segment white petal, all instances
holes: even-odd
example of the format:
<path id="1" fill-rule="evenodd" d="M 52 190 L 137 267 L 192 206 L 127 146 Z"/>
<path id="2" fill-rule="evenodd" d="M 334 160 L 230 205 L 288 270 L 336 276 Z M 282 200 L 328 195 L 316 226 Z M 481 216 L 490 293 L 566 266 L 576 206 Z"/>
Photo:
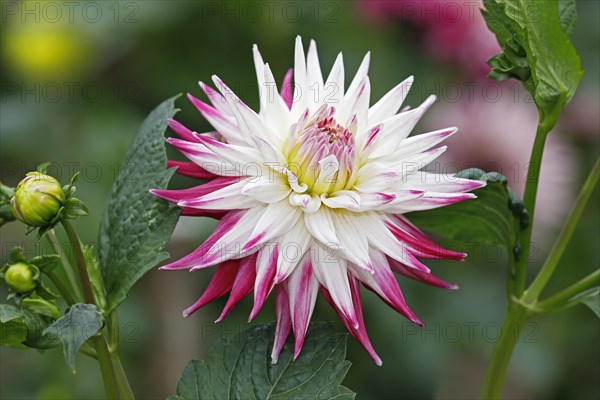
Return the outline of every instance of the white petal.
<path id="1" fill-rule="evenodd" d="M 373 246 L 389 256 L 406 265 L 419 269 L 423 266 L 412 263 L 412 256 L 404 243 L 398 241 L 388 229 L 380 216 L 372 212 L 355 213 L 356 222 L 361 228 L 362 233 L 367 236 L 369 243 Z"/>
<path id="2" fill-rule="evenodd" d="M 235 166 L 238 171 L 255 171 L 255 175 L 261 173 L 263 166 L 263 159 L 259 151 L 252 147 L 224 143 L 205 135 L 198 135 L 197 137 L 204 146 L 211 151 L 226 160 L 231 164 Z"/>
<path id="3" fill-rule="evenodd" d="M 306 227 L 311 235 L 323 244 L 333 248 L 340 248 L 341 246 L 340 242 L 336 235 L 331 213 L 326 207 L 321 207 L 317 212 L 304 214 L 304 220 Z"/>
<path id="4" fill-rule="evenodd" d="M 272 203 L 267 206 L 263 214 L 257 223 L 247 242 L 243 247 L 243 251 L 248 251 L 267 242 L 272 239 L 288 231 L 290 227 L 294 226 L 302 214 L 299 209 L 289 205 L 287 201 L 281 201 L 276 203 Z"/>
<path id="5" fill-rule="evenodd" d="M 314 244 L 311 248 L 313 263 L 313 270 L 318 280 L 329 292 L 333 301 L 340 310 L 352 324 L 356 328 L 358 328 L 358 321 L 356 316 L 349 285 L 348 275 L 346 261 L 337 257 L 336 255 L 331 253 L 331 249 Z"/>
<path id="6" fill-rule="evenodd" d="M 291 124 L 291 113 L 284 100 L 277 89 L 277 86 L 274 77 L 268 64 L 266 64 L 264 68 L 264 75 L 266 100 L 264 117 L 268 124 L 272 133 L 270 137 L 273 139 L 272 143 L 281 147 Z"/>
<path id="7" fill-rule="evenodd" d="M 372 150 L 368 157 L 372 158 L 377 158 L 392 155 L 398 148 L 400 144 L 410 133 L 425 112 L 435 100 L 435 96 L 433 95 L 427 98 L 419 107 L 396 115 L 383 121 L 383 126 L 372 145 Z"/>
<path id="8" fill-rule="evenodd" d="M 388 118 L 392 117 L 397 113 L 405 99 L 409 91 L 415 77 L 411 76 L 391 90 L 369 109 L 369 120 L 370 124 L 377 124 Z"/>
<path id="9" fill-rule="evenodd" d="M 376 162 L 369 162 L 359 169 L 357 173 L 357 179 L 354 186 L 355 189 L 361 192 L 368 193 L 383 191 L 390 186 L 397 180 L 401 178 L 401 174 L 394 169 L 382 163 Z"/>
<path id="10" fill-rule="evenodd" d="M 193 200 L 188 200 L 180 201 L 177 205 L 184 207 L 188 207 L 207 210 L 223 210 L 244 209 L 259 206 L 263 204 L 241 193 L 242 188 L 248 183 L 244 180 L 240 181 Z"/>
<path id="11" fill-rule="evenodd" d="M 322 73 L 320 67 L 315 41 L 311 40 L 308 51 L 307 58 L 307 85 L 310 92 L 311 100 L 313 101 L 308 101 L 309 107 L 311 111 L 314 111 L 323 104 L 324 94 L 324 87 Z"/>
<path id="12" fill-rule="evenodd" d="M 360 228 L 355 222 L 353 215 L 344 212 L 340 212 L 333 215 L 337 235 L 343 248 L 341 250 L 342 255 L 351 262 L 366 270 L 372 270 L 370 263 L 368 242 L 366 236 L 362 234 Z"/>
<path id="13" fill-rule="evenodd" d="M 356 209 L 360 207 L 360 197 L 358 193 L 354 191 L 340 190 L 329 195 L 321 194 L 321 200 L 324 204 L 330 208 Z"/>
<path id="14" fill-rule="evenodd" d="M 273 203 L 278 202 L 286 198 L 292 191 L 283 176 L 270 170 L 270 175 L 265 175 L 251 179 L 248 179 L 248 183 L 240 190 L 242 194 L 264 203 Z"/>
<path id="15" fill-rule="evenodd" d="M 458 129 L 454 127 L 450 128 L 447 128 L 431 132 L 421 134 L 410 137 L 402 141 L 398 149 L 393 155 L 396 159 L 402 158 L 428 150 L 446 139 L 456 133 Z"/>
<path id="16" fill-rule="evenodd" d="M 277 268 L 277 274 L 275 280 L 276 284 L 285 280 L 298 264 L 302 258 L 307 252 L 311 240 L 311 236 L 305 227 L 303 220 L 295 224 L 290 230 L 278 239 L 279 245 L 279 254 Z"/>
<path id="17" fill-rule="evenodd" d="M 248 210 L 243 215 L 226 233 L 213 243 L 207 241 L 201 246 L 210 246 L 206 254 L 197 261 L 191 270 L 195 270 L 204 268 L 215 265 L 227 260 L 240 258 L 253 253 L 242 254 L 241 249 L 241 243 L 245 243 L 248 239 L 256 223 L 264 211 L 264 207 L 257 207 Z"/>
<path id="18" fill-rule="evenodd" d="M 292 120 L 297 120 L 307 107 L 309 97 L 306 72 L 306 62 L 301 37 L 297 35 L 295 45 L 294 76 L 294 89 L 293 102 L 291 112 L 292 116 Z"/>
<path id="19" fill-rule="evenodd" d="M 253 46 L 253 57 L 255 68 L 258 86 L 258 90 L 260 106 L 260 114 L 263 114 L 265 112 L 266 104 L 266 87 L 265 83 L 264 64 L 265 64 L 259 51 L 258 47 L 255 43 Z"/>
<path id="20" fill-rule="evenodd" d="M 465 192 L 480 188 L 485 186 L 485 182 L 467 179 L 459 178 L 451 174 L 438 174 L 419 171 L 418 173 L 406 176 L 404 181 L 408 184 L 423 190 L 444 193 L 454 193 Z"/>
<path id="21" fill-rule="evenodd" d="M 325 102 L 330 105 L 337 107 L 339 107 L 344 98 L 344 74 L 343 57 L 340 52 L 337 57 L 331 70 L 324 87 L 325 91 Z"/>

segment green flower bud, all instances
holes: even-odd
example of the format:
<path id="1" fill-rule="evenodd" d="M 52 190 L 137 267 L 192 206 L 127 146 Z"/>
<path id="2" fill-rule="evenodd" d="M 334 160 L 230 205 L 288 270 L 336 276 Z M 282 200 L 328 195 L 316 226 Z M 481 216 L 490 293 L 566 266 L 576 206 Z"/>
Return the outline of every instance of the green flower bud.
<path id="1" fill-rule="evenodd" d="M 34 279 L 35 272 L 32 269 L 27 263 L 19 262 L 9 266 L 4 274 L 4 278 L 9 287 L 17 293 L 26 293 L 36 288 L 37 283 Z"/>
<path id="2" fill-rule="evenodd" d="M 37 172 L 29 172 L 23 180 L 18 184 L 15 194 L 11 200 L 12 211 L 15 217 L 21 221 L 33 227 L 42 227 L 51 223 L 56 217 L 64 202 L 66 197 L 59 182 L 54 177 Z"/>

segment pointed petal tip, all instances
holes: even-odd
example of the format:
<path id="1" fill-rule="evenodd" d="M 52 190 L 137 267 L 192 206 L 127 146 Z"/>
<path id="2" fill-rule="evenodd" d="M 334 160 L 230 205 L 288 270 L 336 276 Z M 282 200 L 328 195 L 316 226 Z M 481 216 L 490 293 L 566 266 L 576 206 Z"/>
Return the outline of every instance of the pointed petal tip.
<path id="1" fill-rule="evenodd" d="M 251 311 L 251 312 L 248 319 L 248 323 L 249 323 L 255 318 L 258 313 L 260 309 L 255 306 Z"/>
<path id="2" fill-rule="evenodd" d="M 301 345 L 299 348 L 295 348 L 294 351 L 293 360 L 296 361 L 296 360 L 299 356 L 301 352 L 302 348 Z"/>
<path id="3" fill-rule="evenodd" d="M 381 367 L 383 364 L 383 363 L 380 357 L 376 355 L 373 358 L 373 360 L 377 366 Z"/>

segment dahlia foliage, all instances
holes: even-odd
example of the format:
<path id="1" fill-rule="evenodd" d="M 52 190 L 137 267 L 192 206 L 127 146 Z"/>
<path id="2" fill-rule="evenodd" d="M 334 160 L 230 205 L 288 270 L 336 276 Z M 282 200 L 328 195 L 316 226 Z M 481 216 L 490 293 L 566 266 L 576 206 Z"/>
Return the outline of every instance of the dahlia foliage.
<path id="1" fill-rule="evenodd" d="M 217 265 L 213 278 L 199 300 L 183 313 L 188 316 L 211 301 L 229 292 L 229 298 L 217 322 L 221 321 L 243 297 L 254 291 L 254 305 L 249 318 L 254 318 L 273 290 L 276 304 L 277 324 L 272 359 L 275 363 L 291 329 L 295 335 L 294 357 L 300 353 L 319 290 L 335 310 L 348 330 L 365 348 L 377 364 L 382 363 L 368 339 L 363 320 L 360 284 L 374 292 L 388 305 L 416 324 L 422 324 L 406 303 L 393 272 L 442 288 L 456 288 L 433 275 L 419 259 L 463 259 L 466 255 L 441 248 L 407 220 L 405 213 L 435 208 L 475 198 L 469 191 L 484 186 L 482 182 L 425 172 L 421 169 L 442 154 L 447 147 L 437 145 L 456 131 L 454 127 L 408 137 L 413 128 L 435 99 L 433 95 L 416 108 L 399 111 L 413 81 L 410 76 L 370 107 L 369 54 L 365 56 L 349 87 L 345 90 L 342 54 L 338 56 L 326 80 L 321 73 L 315 41 L 311 41 L 306 57 L 301 39 L 296 39 L 294 69 L 287 72 L 279 93 L 269 65 L 264 63 L 256 46 L 253 50 L 260 97 L 260 112 L 255 112 L 245 104 L 218 77 L 213 76 L 216 91 L 201 81 L 200 85 L 212 106 L 190 95 L 189 99 L 215 130 L 207 133 L 197 133 L 172 120 L 168 123 L 181 139 L 171 138 L 167 140 L 192 162 L 170 162 L 181 174 L 208 181 L 192 188 L 181 190 L 152 190 L 153 194 L 179 205 L 187 216 L 210 216 L 220 220 L 213 234 L 197 249 L 187 256 L 160 269 L 167 270 L 197 270 Z"/>

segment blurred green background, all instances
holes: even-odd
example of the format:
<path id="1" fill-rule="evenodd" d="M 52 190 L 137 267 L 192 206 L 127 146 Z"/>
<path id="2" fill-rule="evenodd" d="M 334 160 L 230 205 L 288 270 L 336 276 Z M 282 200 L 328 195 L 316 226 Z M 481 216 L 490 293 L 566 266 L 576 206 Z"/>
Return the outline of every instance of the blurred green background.
<path id="1" fill-rule="evenodd" d="M 372 103 L 409 75 L 415 74 L 417 85 L 407 100 L 414 106 L 431 93 L 439 95 L 433 109 L 479 101 L 446 89 L 491 84 L 474 68 L 465 67 L 465 59 L 477 66 L 485 61 L 470 42 L 480 38 L 470 27 L 477 23 L 477 16 L 456 16 L 437 2 L 429 2 L 427 18 L 408 8 L 397 8 L 402 1 L 373 5 L 368 2 L 304 1 L 249 2 L 152 1 L 2 1 L 0 97 L 1 180 L 13 186 L 40 162 L 53 161 L 50 172 L 65 184 L 75 171 L 82 171 L 77 194 L 90 207 L 90 216 L 74 222 L 84 241 L 94 244 L 103 207 L 120 162 L 143 117 L 161 101 L 182 91 L 200 96 L 197 80 L 208 82 L 215 73 L 255 109 L 258 103 L 251 48 L 255 42 L 279 81 L 293 62 L 294 36 L 317 40 L 322 68 L 326 75 L 339 51 L 344 52 L 347 84 L 367 50 L 372 52 L 371 73 Z M 392 311 L 370 292 L 363 295 L 367 330 L 385 365 L 377 368 L 356 341 L 349 340 L 348 358 L 354 364 L 344 384 L 359 394 L 356 398 L 475 398 L 504 312 L 505 267 L 498 249 L 475 247 L 466 263 L 438 263 L 432 267 L 442 277 L 461 286 L 460 291 L 444 291 L 399 278 L 407 301 L 427 326 L 419 329 Z M 252 298 L 245 299 L 219 327 L 213 324 L 225 299 L 215 302 L 185 320 L 180 312 L 198 298 L 212 273 L 160 272 L 154 269 L 141 280 L 119 311 L 123 341 L 120 352 L 138 398 L 162 398 L 175 392 L 177 381 L 188 359 L 202 358 L 213 341 L 244 328 Z M 590 310 L 581 306 L 570 311 L 531 322 L 525 329 L 513 359 L 505 393 L 507 398 L 600 399 L 600 324 Z M 579 21 L 572 39 L 581 56 L 586 75 L 579 91 L 554 134 L 562 147 L 544 159 L 559 183 L 545 182 L 539 197 L 550 207 L 539 234 L 533 272 L 551 245 L 569 204 L 599 153 L 599 29 L 600 1 L 578 1 Z M 449 108 L 442 121 L 429 116 L 416 130 L 457 125 L 470 142 L 454 142 L 454 146 L 472 150 L 452 155 L 447 160 L 466 166 L 477 165 L 509 174 L 499 166 L 526 162 L 516 155 L 529 150 L 531 119 L 518 120 L 519 110 L 532 107 L 524 99 L 514 100 L 514 86 L 498 86 L 505 98 L 503 108 L 487 101 L 485 124 L 474 125 L 480 114 Z M 103 389 L 97 364 L 84 356 L 77 357 L 77 375 L 71 373 L 63 360 L 60 348 L 42 353 L 2 348 L 0 359 L 0 397 L 4 399 L 102 398 Z M 549 291 L 566 285 L 599 266 L 599 194 L 597 189 Z M 216 224 L 213 220 L 182 218 L 168 248 L 174 258 L 185 255 L 201 243 Z M 19 223 L 2 227 L 0 256 L 3 264 L 11 247 L 22 245 L 29 256 L 49 250 L 44 244 L 38 246 Z M 210 128 L 185 99 L 180 98 L 178 120 L 201 133 Z M 336 320 L 340 332 L 344 329 L 323 299 L 318 299 L 313 320 Z M 267 305 L 256 320 L 273 321 L 272 303 Z M 171 186 L 188 187 L 195 182 L 177 176 Z M 462 56 L 439 55 L 452 44 Z M 439 37 L 430 33 L 443 25 L 449 30 Z M 514 173 L 515 186 L 522 185 L 525 175 Z M 183 158 L 168 148 L 170 158 Z M 509 129 L 503 122 L 515 118 Z M 462 32 L 459 40 L 451 32 Z"/>

